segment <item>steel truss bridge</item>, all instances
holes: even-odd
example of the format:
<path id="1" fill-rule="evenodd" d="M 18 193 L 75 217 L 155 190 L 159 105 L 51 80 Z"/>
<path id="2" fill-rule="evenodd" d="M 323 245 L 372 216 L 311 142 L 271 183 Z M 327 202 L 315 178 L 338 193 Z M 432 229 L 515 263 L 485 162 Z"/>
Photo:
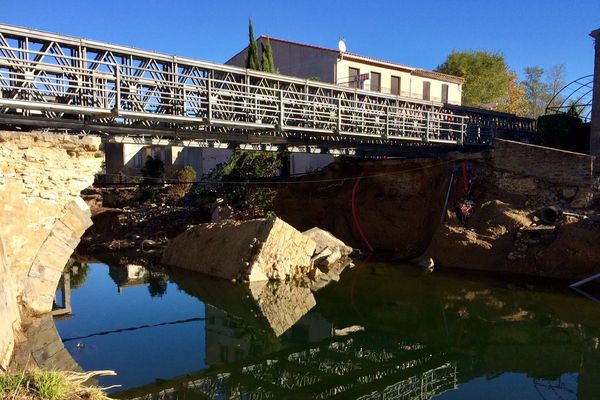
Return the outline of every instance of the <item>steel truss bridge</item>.
<path id="1" fill-rule="evenodd" d="M 491 146 L 498 133 L 534 133 L 535 121 L 511 115 L 411 99 L 279 75 L 270 74 L 67 36 L 0 24 L 0 124 L 108 135 L 112 137 L 155 138 L 195 141 L 207 146 L 229 144 L 284 148 L 294 151 L 335 152 L 351 153 L 366 148 L 391 149 L 422 147 Z"/>

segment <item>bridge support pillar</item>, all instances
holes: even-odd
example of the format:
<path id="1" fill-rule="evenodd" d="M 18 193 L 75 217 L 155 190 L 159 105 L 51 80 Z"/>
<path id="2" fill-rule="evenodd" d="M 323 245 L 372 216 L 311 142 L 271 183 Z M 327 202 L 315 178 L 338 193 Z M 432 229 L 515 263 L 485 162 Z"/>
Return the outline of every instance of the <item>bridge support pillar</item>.
<path id="1" fill-rule="evenodd" d="M 600 158 L 600 29 L 597 29 L 590 34 L 595 40 L 595 63 L 593 85 L 592 117 L 591 120 L 590 143 L 590 154 L 596 157 L 594 168 L 596 173 L 600 173 L 600 162 L 598 161 Z"/>

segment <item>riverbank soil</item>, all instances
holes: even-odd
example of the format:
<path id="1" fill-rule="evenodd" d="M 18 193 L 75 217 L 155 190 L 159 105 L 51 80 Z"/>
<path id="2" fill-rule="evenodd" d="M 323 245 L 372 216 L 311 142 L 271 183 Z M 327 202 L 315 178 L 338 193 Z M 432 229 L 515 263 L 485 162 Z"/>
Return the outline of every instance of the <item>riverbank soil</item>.
<path id="1" fill-rule="evenodd" d="M 420 263 L 432 259 L 436 266 L 514 273 L 575 280 L 600 272 L 600 217 L 598 203 L 598 184 L 592 174 L 592 158 L 586 155 L 499 140 L 495 151 L 469 154 L 449 154 L 446 158 L 410 159 L 363 162 L 347 160 L 335 163 L 318 174 L 303 178 L 281 190 L 275 200 L 276 214 L 300 230 L 315 224 L 326 229 L 352 246 L 381 253 L 392 252 L 395 259 L 413 259 Z M 445 199 L 448 194 L 448 203 L 444 212 Z"/>
<path id="2" fill-rule="evenodd" d="M 536 178 L 499 170 L 488 162 L 471 163 L 473 171 L 467 191 L 462 188 L 462 181 L 453 187 L 445 220 L 437 229 L 423 258 L 432 258 L 437 265 L 499 272 L 503 271 L 555 278 L 574 279 L 584 278 L 600 271 L 600 220 L 597 207 L 592 198 L 583 203 L 577 195 L 586 189 L 551 183 Z M 543 210 L 550 208 L 559 212 L 554 222 L 544 221 Z M 460 208 L 466 198 L 474 204 L 467 217 Z"/>
<path id="3" fill-rule="evenodd" d="M 352 247 L 366 249 L 370 246 L 379 251 L 392 252 L 395 258 L 406 259 L 419 256 L 426 250 L 439 222 L 453 161 L 447 158 L 430 158 L 425 159 L 381 160 L 366 162 L 351 160 L 341 160 L 331 165 L 319 173 L 301 179 L 279 190 L 274 203 L 275 213 L 284 220 L 301 231 L 317 226 L 328 231 Z"/>

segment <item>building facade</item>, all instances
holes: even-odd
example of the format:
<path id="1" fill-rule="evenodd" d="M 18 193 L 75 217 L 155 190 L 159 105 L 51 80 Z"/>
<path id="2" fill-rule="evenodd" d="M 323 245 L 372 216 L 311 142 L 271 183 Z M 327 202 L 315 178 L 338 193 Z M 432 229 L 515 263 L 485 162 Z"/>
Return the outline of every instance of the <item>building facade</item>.
<path id="1" fill-rule="evenodd" d="M 147 157 L 157 158 L 162 161 L 165 169 L 165 177 L 172 179 L 176 177 L 176 172 L 185 166 L 191 166 L 195 171 L 199 180 L 208 174 L 221 164 L 225 164 L 234 153 L 234 149 L 222 148 L 188 147 L 162 144 L 158 143 L 153 144 L 121 143 L 104 143 L 106 165 L 105 166 L 107 182 L 127 182 L 130 178 L 141 176 Z M 319 171 L 334 161 L 334 155 L 324 153 L 320 154 L 293 153 L 288 156 L 290 175 L 299 175 Z"/>
<path id="2" fill-rule="evenodd" d="M 460 105 L 462 92 L 463 78 L 380 60 L 343 51 L 314 46 L 275 38 L 269 38 L 271 45 L 276 66 L 281 74 L 368 90 L 410 98 L 441 103 Z M 225 63 L 244 68 L 248 49 L 245 48 Z M 262 48 L 261 44 L 266 43 L 267 37 L 263 35 L 257 39 L 258 49 Z"/>
<path id="3" fill-rule="evenodd" d="M 128 177 L 141 176 L 147 157 L 157 158 L 163 161 L 165 169 L 165 178 L 175 178 L 177 171 L 185 166 L 191 166 L 196 172 L 198 177 L 204 176 L 220 164 L 226 163 L 233 153 L 231 149 L 172 146 L 173 145 L 123 143 L 105 143 L 106 174 L 109 181 L 114 182 L 124 181 Z"/>

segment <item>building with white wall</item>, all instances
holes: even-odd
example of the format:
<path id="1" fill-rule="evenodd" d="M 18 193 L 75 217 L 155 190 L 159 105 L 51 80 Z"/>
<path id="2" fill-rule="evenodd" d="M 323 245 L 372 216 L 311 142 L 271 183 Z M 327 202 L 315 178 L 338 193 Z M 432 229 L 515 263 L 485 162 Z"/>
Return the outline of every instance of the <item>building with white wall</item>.
<path id="1" fill-rule="evenodd" d="M 124 177 L 141 176 L 147 156 L 162 159 L 165 169 L 165 177 L 174 178 L 177 171 L 185 166 L 192 166 L 199 178 L 209 173 L 220 164 L 226 163 L 233 153 L 233 149 L 221 148 L 190 147 L 156 144 L 116 143 L 106 143 L 104 147 L 106 162 L 106 173 L 110 181 L 121 181 Z"/>
<path id="2" fill-rule="evenodd" d="M 312 79 L 394 95 L 402 97 L 457 105 L 461 105 L 463 78 L 386 61 L 347 52 L 274 38 L 269 38 L 271 45 L 276 66 L 281 74 L 307 79 Z M 225 63 L 244 68 L 248 49 L 247 47 Z M 266 42 L 267 37 L 263 35 L 256 40 L 260 51 L 262 43 Z"/>

